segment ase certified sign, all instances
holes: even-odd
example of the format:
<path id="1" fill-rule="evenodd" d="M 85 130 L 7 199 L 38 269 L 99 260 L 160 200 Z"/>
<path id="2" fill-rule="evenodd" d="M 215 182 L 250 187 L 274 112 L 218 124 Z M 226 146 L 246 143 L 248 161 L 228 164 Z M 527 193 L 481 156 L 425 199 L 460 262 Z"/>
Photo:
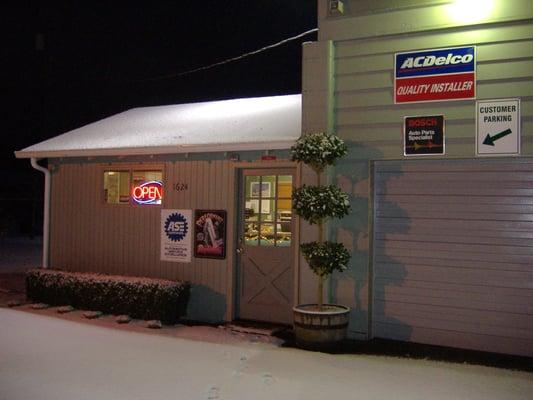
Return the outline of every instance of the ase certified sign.
<path id="1" fill-rule="evenodd" d="M 478 156 L 489 155 L 516 155 L 520 154 L 520 99 L 497 99 L 495 100 L 482 100 L 476 102 L 477 117 L 476 124 L 477 135 L 476 142 L 476 152 Z"/>
<path id="2" fill-rule="evenodd" d="M 395 64 L 394 99 L 395 103 L 421 102 L 466 99 L 475 99 L 476 71 L 476 55 L 474 46 L 466 47 L 447 48 L 395 54 Z"/>

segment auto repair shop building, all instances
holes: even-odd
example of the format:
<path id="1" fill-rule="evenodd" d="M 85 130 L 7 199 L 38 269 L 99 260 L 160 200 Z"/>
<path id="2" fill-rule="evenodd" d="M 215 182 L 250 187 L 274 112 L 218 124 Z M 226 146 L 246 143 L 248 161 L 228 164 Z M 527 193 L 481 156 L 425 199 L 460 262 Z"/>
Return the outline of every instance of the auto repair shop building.
<path id="1" fill-rule="evenodd" d="M 296 295 L 294 289 L 298 232 L 291 210 L 292 187 L 298 184 L 298 167 L 289 160 L 289 149 L 301 133 L 301 95 L 286 95 L 133 109 L 74 130 L 17 152 L 17 157 L 32 159 L 32 164 L 49 176 L 46 185 L 50 203 L 49 223 L 45 224 L 44 265 L 65 270 L 152 277 L 190 281 L 192 287 L 186 318 L 214 322 L 248 319 L 264 320 L 290 324 Z M 49 161 L 46 170 L 36 162 L 44 158 Z"/>
<path id="2" fill-rule="evenodd" d="M 314 238 L 315 231 L 293 218 L 290 206 L 291 188 L 302 182 L 314 183 L 312 174 L 288 161 L 288 150 L 299 134 L 322 131 L 335 132 L 349 144 L 349 155 L 330 170 L 330 179 L 351 195 L 352 214 L 329 226 L 330 235 L 345 244 L 352 254 L 349 270 L 331 277 L 328 287 L 330 301 L 351 306 L 348 336 L 361 339 L 384 338 L 520 355 L 533 356 L 533 9 L 529 0 L 457 1 L 417 0 L 318 0 L 318 41 L 303 45 L 302 96 L 239 100 L 131 110 L 18 152 L 19 157 L 48 158 L 51 176 L 50 266 L 59 268 L 190 280 L 194 284 L 187 317 L 212 321 L 240 318 L 290 323 L 293 304 L 315 302 L 315 278 L 298 255 L 297 244 Z M 170 227 L 181 227 L 184 219 L 192 218 L 199 227 L 190 248 L 177 248 Z M 226 254 L 205 254 L 218 251 L 219 242 Z"/>
<path id="3" fill-rule="evenodd" d="M 528 0 L 460 1 L 318 0 L 318 42 L 303 44 L 303 133 L 324 130 L 335 132 L 349 144 L 349 157 L 338 164 L 330 177 L 351 195 L 353 213 L 331 228 L 335 236 L 353 251 L 350 270 L 334 276 L 330 285 L 330 300 L 352 307 L 349 336 L 363 338 L 383 338 L 533 356 L 533 7 Z M 301 293 L 302 300 L 312 301 L 315 294 L 311 285 Z"/>

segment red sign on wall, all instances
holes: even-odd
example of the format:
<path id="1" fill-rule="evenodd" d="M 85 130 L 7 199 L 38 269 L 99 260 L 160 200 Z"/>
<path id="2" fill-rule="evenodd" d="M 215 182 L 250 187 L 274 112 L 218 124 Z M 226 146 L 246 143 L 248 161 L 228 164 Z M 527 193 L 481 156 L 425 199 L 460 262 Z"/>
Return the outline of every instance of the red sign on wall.
<path id="1" fill-rule="evenodd" d="M 410 78 L 399 80 L 396 85 L 396 103 L 448 100 L 471 98 L 475 98 L 475 84 L 474 86 L 475 77 L 473 73 L 468 73 L 464 74 L 445 75 L 420 78 Z"/>
<path id="2" fill-rule="evenodd" d="M 141 205 L 152 205 L 161 204 L 162 199 L 162 195 L 163 187 L 162 182 L 158 181 L 148 181 L 140 184 L 132 188 L 131 197 L 133 203 Z"/>
<path id="3" fill-rule="evenodd" d="M 404 53 L 396 53 L 395 58 L 395 92 L 394 97 L 395 103 L 436 101 L 466 99 L 475 99 L 475 90 L 476 78 L 475 69 L 476 65 L 475 54 L 475 46 L 468 47 L 450 48 Z"/>

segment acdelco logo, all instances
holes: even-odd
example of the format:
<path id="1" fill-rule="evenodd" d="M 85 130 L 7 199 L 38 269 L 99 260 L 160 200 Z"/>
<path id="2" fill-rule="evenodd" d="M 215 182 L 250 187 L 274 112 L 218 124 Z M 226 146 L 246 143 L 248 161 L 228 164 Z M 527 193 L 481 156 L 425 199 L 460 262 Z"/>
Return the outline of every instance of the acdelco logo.
<path id="1" fill-rule="evenodd" d="M 400 68 L 401 69 L 420 68 L 438 66 L 448 65 L 467 64 L 473 61 L 474 57 L 473 54 L 458 54 L 448 53 L 447 56 L 443 56 L 437 57 L 433 55 L 413 57 L 409 57 L 404 60 Z"/>
<path id="2" fill-rule="evenodd" d="M 449 48 L 425 50 L 413 52 L 395 53 L 395 74 L 396 78 L 403 78 L 450 74 L 475 72 L 476 59 L 474 46 L 466 47 Z"/>

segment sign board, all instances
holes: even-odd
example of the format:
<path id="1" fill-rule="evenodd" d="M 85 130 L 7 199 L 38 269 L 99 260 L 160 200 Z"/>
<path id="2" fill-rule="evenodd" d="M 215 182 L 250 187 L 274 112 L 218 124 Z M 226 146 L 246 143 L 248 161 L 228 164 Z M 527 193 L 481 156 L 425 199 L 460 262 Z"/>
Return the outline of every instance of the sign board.
<path id="1" fill-rule="evenodd" d="M 192 210 L 179 210 L 161 209 L 161 261 L 182 262 L 188 263 L 191 262 L 191 241 L 193 228 Z"/>
<path id="2" fill-rule="evenodd" d="M 139 205 L 156 205 L 161 204 L 162 199 L 163 187 L 163 183 L 160 181 L 153 180 L 141 183 L 136 186 L 132 187 L 131 198 L 133 203 Z"/>
<path id="3" fill-rule="evenodd" d="M 226 252 L 226 210 L 195 210 L 195 227 L 194 250 L 195 257 L 202 258 L 207 258 L 224 259 Z"/>
<path id="4" fill-rule="evenodd" d="M 475 99 L 476 71 L 476 61 L 475 46 L 461 47 L 427 50 L 395 54 L 395 61 L 394 100 L 396 104 L 401 103 L 437 101 L 467 99 Z"/>
<path id="5" fill-rule="evenodd" d="M 494 100 L 482 100 L 476 102 L 476 129 L 477 133 L 476 142 L 476 153 L 478 156 L 493 155 L 520 155 L 520 99 L 496 99 Z"/>
<path id="6" fill-rule="evenodd" d="M 441 155 L 445 153 L 444 134 L 444 115 L 434 115 L 432 116 L 414 116 L 404 117 L 404 156 L 425 155 Z"/>

